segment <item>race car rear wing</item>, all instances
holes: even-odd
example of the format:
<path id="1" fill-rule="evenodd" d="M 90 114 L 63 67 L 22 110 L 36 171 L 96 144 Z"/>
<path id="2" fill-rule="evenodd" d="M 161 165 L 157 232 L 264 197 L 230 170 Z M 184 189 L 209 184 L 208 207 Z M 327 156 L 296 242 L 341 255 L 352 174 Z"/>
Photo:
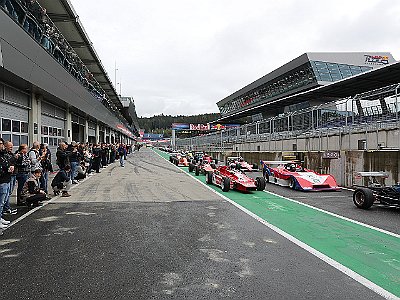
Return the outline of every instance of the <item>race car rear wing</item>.
<path id="1" fill-rule="evenodd" d="M 388 178 L 388 173 L 384 172 L 357 172 L 356 175 L 356 177 L 377 177 Z"/>
<path id="2" fill-rule="evenodd" d="M 260 163 L 266 165 L 284 165 L 290 163 L 298 163 L 294 161 L 266 161 L 260 160 Z"/>

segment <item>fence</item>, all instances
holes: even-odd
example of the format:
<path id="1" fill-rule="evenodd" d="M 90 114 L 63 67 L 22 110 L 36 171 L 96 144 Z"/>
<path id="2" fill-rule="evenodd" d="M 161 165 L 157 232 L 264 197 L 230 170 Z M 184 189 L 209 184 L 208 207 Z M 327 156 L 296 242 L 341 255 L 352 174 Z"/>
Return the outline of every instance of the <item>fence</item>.
<path id="1" fill-rule="evenodd" d="M 233 150 L 234 145 L 252 142 L 267 142 L 288 139 L 310 138 L 343 134 L 349 135 L 364 132 L 377 132 L 386 129 L 399 129 L 399 137 L 400 135 L 398 93 L 400 84 L 396 84 L 351 97 L 294 112 L 282 114 L 269 119 L 243 125 L 238 128 L 234 128 L 195 137 L 175 140 L 177 148 L 185 149 L 217 151 Z M 372 104 L 379 101 L 378 105 L 367 105 Z"/>

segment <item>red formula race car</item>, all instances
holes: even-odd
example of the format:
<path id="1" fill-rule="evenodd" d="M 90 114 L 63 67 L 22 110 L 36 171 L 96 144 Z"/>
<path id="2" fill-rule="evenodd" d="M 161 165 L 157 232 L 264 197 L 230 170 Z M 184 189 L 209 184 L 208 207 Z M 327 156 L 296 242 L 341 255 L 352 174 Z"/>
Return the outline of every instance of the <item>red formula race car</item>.
<path id="1" fill-rule="evenodd" d="M 215 170 L 207 172 L 206 180 L 207 184 L 213 184 L 221 187 L 223 192 L 227 192 L 231 189 L 235 189 L 239 191 L 246 192 L 257 190 L 261 191 L 265 189 L 266 182 L 263 177 L 258 177 L 255 179 L 250 178 L 242 172 L 238 170 L 231 169 L 227 166 L 220 166 Z"/>
<path id="2" fill-rule="evenodd" d="M 189 172 L 195 172 L 195 175 L 198 176 L 201 174 L 202 174 L 206 175 L 208 171 L 214 171 L 215 168 L 216 170 L 216 164 L 207 160 L 203 160 L 196 163 L 195 164 L 193 160 L 189 165 Z"/>
<path id="3" fill-rule="evenodd" d="M 179 153 L 171 153 L 169 161 L 177 166 L 185 166 L 185 167 L 189 166 L 189 162 L 186 156 L 186 155 Z"/>
<path id="4" fill-rule="evenodd" d="M 293 161 L 260 161 L 263 171 L 263 175 L 267 182 L 289 187 L 296 190 L 309 191 L 338 191 L 339 188 L 334 177 L 328 174 L 319 174 L 303 167 L 299 164 Z"/>
<path id="5" fill-rule="evenodd" d="M 250 164 L 243 159 L 243 158 L 239 156 L 240 157 L 227 157 L 227 165 L 228 165 L 232 168 L 234 168 L 240 170 L 244 172 L 249 172 L 258 171 L 258 167 L 257 164 Z"/>

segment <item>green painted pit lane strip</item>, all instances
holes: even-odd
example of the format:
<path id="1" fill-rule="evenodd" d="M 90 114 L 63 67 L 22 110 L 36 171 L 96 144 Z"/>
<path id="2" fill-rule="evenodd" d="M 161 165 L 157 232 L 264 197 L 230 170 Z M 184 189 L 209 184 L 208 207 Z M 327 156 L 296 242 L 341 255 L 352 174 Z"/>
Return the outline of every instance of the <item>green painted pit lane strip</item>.
<path id="1" fill-rule="evenodd" d="M 348 221 L 291 201 L 274 194 L 259 191 L 246 194 L 235 191 L 223 193 L 219 187 L 212 185 L 210 187 L 256 215 L 266 221 L 341 264 L 400 298 L 400 238 Z M 155 151 L 160 155 L 168 160 L 170 154 L 159 151 Z M 196 176 L 191 172 L 190 174 L 205 183 L 205 175 Z M 180 168 L 187 172 L 189 168 Z"/>

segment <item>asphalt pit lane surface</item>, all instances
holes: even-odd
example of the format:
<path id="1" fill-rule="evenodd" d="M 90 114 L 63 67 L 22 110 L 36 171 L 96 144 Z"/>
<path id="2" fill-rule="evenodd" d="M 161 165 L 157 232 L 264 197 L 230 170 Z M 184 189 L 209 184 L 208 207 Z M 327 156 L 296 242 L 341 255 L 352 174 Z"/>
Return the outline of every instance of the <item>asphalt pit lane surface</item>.
<path id="1" fill-rule="evenodd" d="M 200 251 L 207 254 L 208 255 L 208 259 L 217 262 L 229 262 L 229 260 L 221 256 L 225 255 L 226 252 L 223 251 L 218 249 L 200 249 Z"/>

